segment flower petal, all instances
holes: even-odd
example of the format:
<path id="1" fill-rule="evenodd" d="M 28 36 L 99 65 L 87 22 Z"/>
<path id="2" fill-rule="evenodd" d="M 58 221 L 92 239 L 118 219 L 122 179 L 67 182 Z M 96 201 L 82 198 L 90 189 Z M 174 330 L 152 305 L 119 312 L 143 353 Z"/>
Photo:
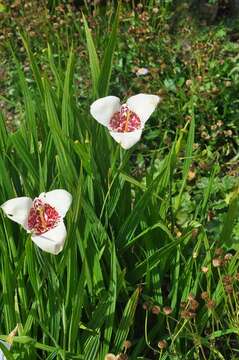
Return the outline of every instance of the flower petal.
<path id="1" fill-rule="evenodd" d="M 18 198 L 11 199 L 7 201 L 3 204 L 1 206 L 2 209 L 7 216 L 7 217 L 23 226 L 26 230 L 27 228 L 27 221 L 29 212 L 32 205 L 32 199 L 28 197 L 16 197 Z"/>
<path id="2" fill-rule="evenodd" d="M 44 193 L 39 194 L 39 198 L 53 207 L 57 210 L 62 217 L 63 218 L 66 214 L 72 202 L 72 196 L 70 193 L 63 189 L 57 189 Z"/>
<path id="3" fill-rule="evenodd" d="M 0 340 L 1 343 L 9 350 L 10 350 L 11 344 L 8 343 L 4 341 Z M 2 350 L 0 350 L 0 360 L 6 360 L 6 357 L 4 355 Z"/>
<path id="4" fill-rule="evenodd" d="M 139 117 L 141 121 L 142 125 L 142 129 L 143 128 L 145 123 L 154 111 L 156 107 L 160 100 L 160 97 L 155 95 L 142 94 L 138 94 L 131 97 L 127 100 L 127 104 L 132 111 L 136 113 Z"/>
<path id="5" fill-rule="evenodd" d="M 120 100 L 118 97 L 114 96 L 109 96 L 98 99 L 91 105 L 90 110 L 91 115 L 101 124 L 107 127 L 110 121 L 110 120 L 114 113 L 120 110 Z"/>
<path id="6" fill-rule="evenodd" d="M 60 252 L 62 251 L 67 234 L 65 226 L 62 220 L 55 228 L 54 228 L 48 231 L 41 235 L 32 235 L 32 241 L 39 247 L 43 250 L 52 254 L 56 255 Z"/>
<path id="7" fill-rule="evenodd" d="M 114 139 L 117 142 L 125 149 L 129 149 L 130 148 L 140 140 L 142 133 L 142 129 L 138 130 L 137 130 L 130 132 L 118 132 L 110 131 L 110 134 Z"/>

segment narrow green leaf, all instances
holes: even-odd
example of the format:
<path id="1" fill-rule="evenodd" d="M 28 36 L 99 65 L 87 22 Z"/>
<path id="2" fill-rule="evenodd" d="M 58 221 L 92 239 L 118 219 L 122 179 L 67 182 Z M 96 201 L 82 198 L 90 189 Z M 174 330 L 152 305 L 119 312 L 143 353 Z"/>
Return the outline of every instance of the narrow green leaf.
<path id="1" fill-rule="evenodd" d="M 98 91 L 98 85 L 100 72 L 100 68 L 98 56 L 96 50 L 92 36 L 91 31 L 88 26 L 87 22 L 84 15 L 83 16 L 83 20 L 86 38 L 89 58 L 90 64 L 91 74 L 93 89 L 93 94 L 94 98 L 99 96 Z"/>
<path id="2" fill-rule="evenodd" d="M 239 187 L 233 191 L 230 195 L 229 205 L 228 210 L 224 219 L 222 233 L 221 231 L 220 242 L 223 244 L 227 244 L 230 248 L 230 246 L 232 242 L 232 236 L 235 223 L 236 219 L 238 219 L 239 211 Z"/>
<path id="3" fill-rule="evenodd" d="M 108 93 L 108 92 L 111 75 L 112 70 L 113 58 L 116 45 L 117 41 L 117 34 L 118 30 L 120 13 L 121 4 L 119 1 L 111 32 L 107 46 L 104 53 L 103 60 L 100 67 L 100 72 L 98 86 L 98 91 L 99 97 L 103 97 L 109 94 Z"/>
<path id="4" fill-rule="evenodd" d="M 137 305 L 140 293 L 140 288 L 137 288 L 134 292 L 129 300 L 126 305 L 119 325 L 117 329 L 117 330 L 114 341 L 114 351 L 116 354 L 122 351 L 124 341 L 128 339 L 127 338 L 128 334 L 133 323 L 134 318 Z"/>

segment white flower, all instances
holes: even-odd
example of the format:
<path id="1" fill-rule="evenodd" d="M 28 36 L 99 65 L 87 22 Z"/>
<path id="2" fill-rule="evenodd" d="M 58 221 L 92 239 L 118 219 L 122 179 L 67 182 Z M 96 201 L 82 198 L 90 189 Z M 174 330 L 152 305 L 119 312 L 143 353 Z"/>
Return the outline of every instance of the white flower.
<path id="1" fill-rule="evenodd" d="M 143 67 L 144 68 L 140 68 L 136 71 L 136 75 L 139 76 L 144 76 L 148 74 L 149 72 L 149 70 L 148 69 Z"/>
<path id="2" fill-rule="evenodd" d="M 31 238 L 34 243 L 43 250 L 56 255 L 60 252 L 63 248 L 67 233 L 63 220 L 72 202 L 72 195 L 65 190 L 57 189 L 49 192 L 43 193 L 33 200 L 28 197 L 19 197 L 6 201 L 1 207 L 7 217 L 21 225 L 27 232 L 32 234 Z"/>
<path id="3" fill-rule="evenodd" d="M 128 149 L 140 140 L 143 128 L 146 122 L 154 111 L 161 98 L 155 95 L 141 94 L 130 97 L 125 104 L 120 105 L 120 98 L 113 96 L 109 96 L 98 99 L 91 106 L 90 111 L 92 116 L 101 124 L 107 127 L 111 135 L 124 149 Z"/>

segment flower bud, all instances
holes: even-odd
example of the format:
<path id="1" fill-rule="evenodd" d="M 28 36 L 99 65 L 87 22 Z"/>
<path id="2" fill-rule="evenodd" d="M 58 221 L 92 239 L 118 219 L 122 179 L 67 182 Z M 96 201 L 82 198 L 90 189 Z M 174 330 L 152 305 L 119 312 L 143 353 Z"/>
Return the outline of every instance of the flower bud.
<path id="1" fill-rule="evenodd" d="M 180 316 L 181 314 L 181 318 L 185 319 L 189 319 L 190 317 L 190 312 L 187 310 L 183 310 L 182 312 L 181 310 Z"/>
<path id="2" fill-rule="evenodd" d="M 220 267 L 222 264 L 222 260 L 219 258 L 214 258 L 212 261 L 213 266 L 216 267 Z"/>
<path id="3" fill-rule="evenodd" d="M 227 275 L 223 276 L 223 277 L 222 281 L 224 285 L 231 285 L 233 281 L 233 280 L 232 276 L 228 275 Z"/>
<path id="4" fill-rule="evenodd" d="M 209 269 L 207 268 L 209 267 L 203 266 L 202 265 L 201 270 L 203 273 L 207 273 Z"/>
<path id="5" fill-rule="evenodd" d="M 205 291 L 201 293 L 201 298 L 206 301 L 207 300 L 209 299 L 209 295 L 208 292 Z"/>
<path id="6" fill-rule="evenodd" d="M 161 309 L 159 306 L 155 305 L 154 305 L 151 310 L 152 313 L 156 315 L 158 315 L 160 313 Z"/>
<path id="7" fill-rule="evenodd" d="M 199 304 L 197 300 L 194 299 L 190 301 L 190 309 L 194 311 L 198 308 Z"/>
<path id="8" fill-rule="evenodd" d="M 225 253 L 224 260 L 226 261 L 230 261 L 232 259 L 233 255 L 234 254 L 228 253 L 226 255 Z"/>
<path id="9" fill-rule="evenodd" d="M 165 315 L 170 315 L 172 312 L 173 311 L 171 307 L 167 306 L 165 307 L 163 307 L 163 311 Z"/>
<path id="10" fill-rule="evenodd" d="M 213 300 L 208 300 L 206 305 L 208 309 L 214 309 L 216 305 L 215 301 Z"/>
<path id="11" fill-rule="evenodd" d="M 189 87 L 192 85 L 192 80 L 191 79 L 187 79 L 186 82 L 186 86 Z"/>
<path id="12" fill-rule="evenodd" d="M 126 350 L 130 348 L 132 346 L 132 342 L 128 340 L 125 340 L 123 344 L 123 345 Z"/>
<path id="13" fill-rule="evenodd" d="M 225 290 L 228 294 L 232 294 L 233 292 L 233 286 L 231 285 L 225 285 Z"/>
<path id="14" fill-rule="evenodd" d="M 159 350 L 160 349 L 162 350 L 168 347 L 166 346 L 168 345 L 166 340 L 160 340 L 158 343 Z"/>
<path id="15" fill-rule="evenodd" d="M 114 354 L 108 353 L 110 354 L 106 354 L 105 359 L 106 360 L 116 360 L 116 356 Z"/>

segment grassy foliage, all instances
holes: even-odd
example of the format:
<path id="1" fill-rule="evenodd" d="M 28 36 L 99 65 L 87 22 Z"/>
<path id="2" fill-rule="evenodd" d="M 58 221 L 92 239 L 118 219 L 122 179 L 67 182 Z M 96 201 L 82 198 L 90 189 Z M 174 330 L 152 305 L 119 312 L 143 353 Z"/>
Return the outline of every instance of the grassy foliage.
<path id="1" fill-rule="evenodd" d="M 40 192 L 65 187 L 73 196 L 73 205 L 66 218 L 68 237 L 63 251 L 55 257 L 45 253 L 34 246 L 27 233 L 0 213 L 0 309 L 0 338 L 6 341 L 6 335 L 19 323 L 19 329 L 10 352 L 0 345 L 7 359 L 71 359 L 104 360 L 106 354 L 126 352 L 130 359 L 233 359 L 237 352 L 238 342 L 238 214 L 238 180 L 231 174 L 237 161 L 237 136 L 236 121 L 238 114 L 236 55 L 231 55 L 225 63 L 220 63 L 231 42 L 223 43 L 227 35 L 221 25 L 206 35 L 190 29 L 195 41 L 187 35 L 188 44 L 183 44 L 183 31 L 178 36 L 178 42 L 171 46 L 175 39 L 169 28 L 175 19 L 169 15 L 168 5 L 157 11 L 151 6 L 144 11 L 138 6 L 133 13 L 126 7 L 110 10 L 108 26 L 101 24 L 100 13 L 109 9 L 95 7 L 96 19 L 85 11 L 85 17 L 78 13 L 80 19 L 69 25 L 74 13 L 68 9 L 64 15 L 65 23 L 54 34 L 50 22 L 43 29 L 49 40 L 47 46 L 43 37 L 29 39 L 29 31 L 22 28 L 19 33 L 19 45 L 5 39 L 3 50 L 10 56 L 9 65 L 12 80 L 7 82 L 1 95 L 5 108 L 0 117 L 0 203 L 16 196 L 36 197 Z M 123 151 L 89 115 L 89 105 L 93 99 L 112 93 L 125 97 L 134 92 L 151 92 L 163 95 L 164 100 L 152 117 L 139 145 L 128 151 Z M 149 64 L 150 73 L 144 78 L 136 77 L 131 70 Z M 17 126 L 6 121 L 13 108 L 18 122 Z M 216 43 L 220 57 L 215 56 L 213 47 Z M 200 46 L 205 40 L 209 55 Z M 133 344 L 128 350 L 125 340 L 130 340 Z M 156 28 L 160 35 L 153 39 Z M 188 52 L 183 47 L 192 46 Z M 8 19 L 4 18 L 6 29 Z"/>

